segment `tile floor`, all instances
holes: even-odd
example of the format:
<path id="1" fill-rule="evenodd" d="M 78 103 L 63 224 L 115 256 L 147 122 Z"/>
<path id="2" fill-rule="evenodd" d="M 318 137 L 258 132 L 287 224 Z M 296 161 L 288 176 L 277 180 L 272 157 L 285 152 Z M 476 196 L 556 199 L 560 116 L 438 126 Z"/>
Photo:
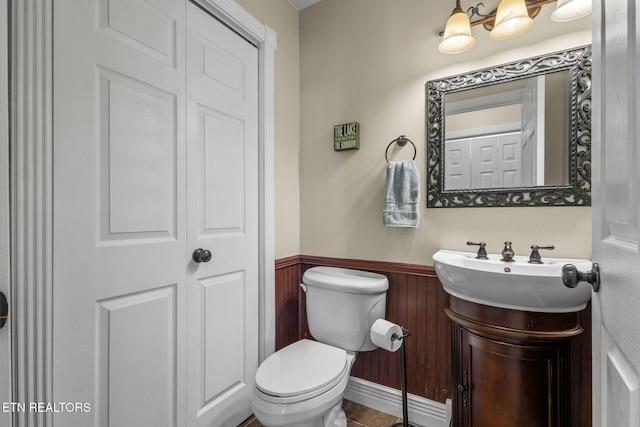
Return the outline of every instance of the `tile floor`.
<path id="1" fill-rule="evenodd" d="M 402 422 L 401 418 L 372 409 L 357 403 L 346 400 L 344 400 L 343 407 L 348 420 L 347 427 L 388 427 L 397 422 Z M 262 425 L 252 416 L 238 427 L 262 427 Z"/>

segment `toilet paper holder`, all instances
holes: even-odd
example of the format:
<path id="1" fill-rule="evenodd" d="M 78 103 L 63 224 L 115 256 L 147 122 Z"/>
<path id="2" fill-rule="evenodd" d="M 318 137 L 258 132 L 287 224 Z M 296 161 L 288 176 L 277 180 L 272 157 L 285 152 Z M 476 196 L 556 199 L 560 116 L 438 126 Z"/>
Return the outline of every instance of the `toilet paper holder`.
<path id="1" fill-rule="evenodd" d="M 402 331 L 402 335 L 400 336 L 397 335 L 399 334 L 394 333 L 391 338 L 393 340 L 391 341 L 402 340 L 411 335 L 410 331 L 406 330 L 404 327 L 400 326 L 400 327 Z"/>
<path id="2" fill-rule="evenodd" d="M 406 330 L 404 327 L 400 326 L 402 332 L 401 336 L 395 333 L 391 337 L 391 341 L 398 340 L 402 341 L 400 349 L 401 355 L 401 364 L 402 376 L 401 380 L 403 415 L 403 421 L 400 423 L 395 423 L 390 426 L 393 427 L 415 427 L 408 422 L 407 388 L 406 357 L 405 346 L 404 340 L 411 335 L 410 331 Z"/>

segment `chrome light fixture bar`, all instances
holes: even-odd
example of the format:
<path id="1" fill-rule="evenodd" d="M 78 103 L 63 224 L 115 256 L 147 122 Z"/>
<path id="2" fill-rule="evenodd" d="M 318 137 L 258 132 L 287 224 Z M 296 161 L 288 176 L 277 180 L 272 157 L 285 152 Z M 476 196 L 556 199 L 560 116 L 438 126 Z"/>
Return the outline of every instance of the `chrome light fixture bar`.
<path id="1" fill-rule="evenodd" d="M 508 39 L 523 34 L 532 27 L 534 18 L 539 14 L 543 5 L 557 1 L 556 9 L 551 16 L 554 21 L 563 22 L 580 18 L 591 13 L 591 0 L 501 0 L 496 10 L 486 15 L 479 12 L 480 7 L 485 7 L 482 2 L 468 8 L 466 12 L 461 7 L 460 0 L 456 0 L 456 6 L 448 19 L 444 31 L 439 34 L 444 37 L 439 45 L 439 49 L 442 53 L 451 54 L 464 52 L 475 44 L 475 40 L 471 32 L 471 26 L 483 25 L 486 30 L 490 31 L 490 38 L 497 40 Z M 476 16 L 480 19 L 472 21 Z"/>

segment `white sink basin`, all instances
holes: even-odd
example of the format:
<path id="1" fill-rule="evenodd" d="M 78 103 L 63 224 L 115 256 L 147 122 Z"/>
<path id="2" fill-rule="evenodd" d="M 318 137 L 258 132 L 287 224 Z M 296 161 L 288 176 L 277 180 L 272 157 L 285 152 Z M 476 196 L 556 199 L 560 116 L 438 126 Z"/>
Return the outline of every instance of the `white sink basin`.
<path id="1" fill-rule="evenodd" d="M 515 256 L 513 262 L 501 261 L 502 256 L 498 254 L 488 254 L 489 260 L 476 259 L 476 253 L 444 250 L 439 250 L 433 257 L 435 270 L 446 292 L 456 297 L 469 301 L 496 307 L 537 312 L 574 312 L 584 309 L 591 297 L 591 285 L 582 282 L 575 288 L 569 288 L 564 285 L 561 278 L 562 267 L 566 264 L 572 264 L 582 271 L 592 270 L 592 261 L 584 259 L 570 259 L 543 257 L 544 264 L 530 264 L 528 256 Z"/>

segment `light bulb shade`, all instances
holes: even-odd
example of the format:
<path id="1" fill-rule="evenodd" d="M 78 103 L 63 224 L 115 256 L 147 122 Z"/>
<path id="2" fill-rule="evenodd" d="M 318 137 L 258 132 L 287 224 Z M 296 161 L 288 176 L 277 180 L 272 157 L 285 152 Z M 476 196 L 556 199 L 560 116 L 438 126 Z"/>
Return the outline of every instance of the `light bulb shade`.
<path id="1" fill-rule="evenodd" d="M 532 27 L 533 23 L 533 19 L 529 15 L 525 0 L 502 0 L 498 6 L 494 26 L 490 33 L 491 39 L 508 39 L 522 34 Z"/>
<path id="2" fill-rule="evenodd" d="M 558 0 L 556 8 L 551 15 L 551 19 L 558 22 L 565 22 L 583 17 L 591 13 L 592 9 L 592 0 Z"/>
<path id="3" fill-rule="evenodd" d="M 475 44 L 475 40 L 471 33 L 470 21 L 468 15 L 463 11 L 457 8 L 447 21 L 442 41 L 439 45 L 440 52 L 448 54 L 460 53 L 469 49 Z"/>

